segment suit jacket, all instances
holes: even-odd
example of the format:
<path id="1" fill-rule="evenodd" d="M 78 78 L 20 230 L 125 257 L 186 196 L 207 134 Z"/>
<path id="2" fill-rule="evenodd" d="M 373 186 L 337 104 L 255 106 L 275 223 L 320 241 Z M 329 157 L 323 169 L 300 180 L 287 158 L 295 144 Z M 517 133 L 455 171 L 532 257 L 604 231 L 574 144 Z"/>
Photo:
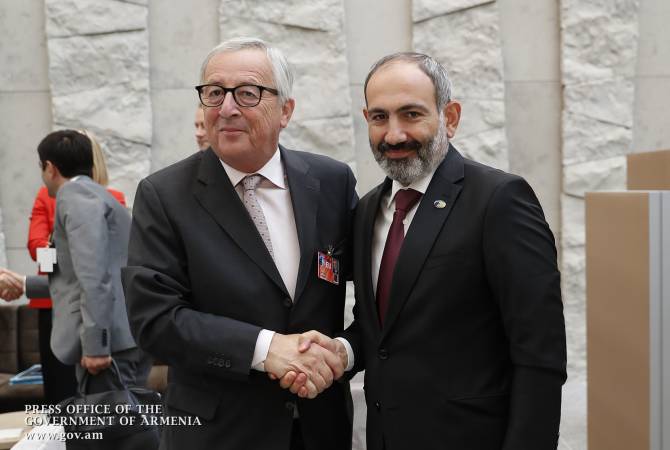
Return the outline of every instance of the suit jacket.
<path id="1" fill-rule="evenodd" d="M 47 188 L 43 185 L 37 193 L 31 213 L 27 247 L 32 259 L 36 262 L 36 253 L 38 248 L 45 247 L 49 244 L 49 240 L 54 228 L 56 202 L 55 198 L 49 196 Z M 51 299 L 47 297 L 29 297 L 29 306 L 32 308 L 52 308 Z M 126 206 L 125 197 L 122 192 L 107 187 L 108 192 L 124 206 Z"/>
<path id="2" fill-rule="evenodd" d="M 198 416 L 202 426 L 167 427 L 162 434 L 167 449 L 206 448 L 288 450 L 294 409 L 297 403 L 307 449 L 342 449 L 351 447 L 351 426 L 347 411 L 349 398 L 348 383 L 336 383 L 314 400 L 302 400 L 282 389 L 264 373 L 250 369 L 257 337 L 262 328 L 286 334 L 316 329 L 330 336 L 342 330 L 346 283 L 337 286 L 317 278 L 316 252 L 333 246 L 343 265 L 343 272 L 347 271 L 350 226 L 356 201 L 355 180 L 348 166 L 322 156 L 280 148 L 293 204 L 301 255 L 294 304 L 289 296 L 274 262 L 218 158 L 211 149 L 200 152 L 143 180 L 139 185 L 134 206 L 128 266 L 123 272 L 131 328 L 141 348 L 169 365 L 169 383 L 165 399 L 167 414 Z"/>
<path id="3" fill-rule="evenodd" d="M 356 289 L 355 321 L 344 335 L 351 342 L 355 356 L 355 370 L 365 369 L 365 394 L 368 408 L 367 443 L 368 450 L 395 449 L 540 450 L 556 449 L 560 416 L 561 386 L 566 376 L 565 332 L 554 239 L 532 189 L 522 178 L 467 160 L 452 147 L 431 180 L 406 235 L 393 276 L 388 309 L 383 329 L 379 324 L 371 276 L 371 245 L 373 229 L 382 194 L 392 186 L 388 178 L 364 197 L 358 205 L 354 228 L 354 278 Z M 436 208 L 435 200 L 444 200 L 446 207 Z"/>
<path id="4" fill-rule="evenodd" d="M 78 364 L 82 355 L 99 356 L 136 347 L 130 331 L 125 306 L 120 270 L 126 264 L 131 215 L 105 188 L 84 175 L 76 180 L 65 183 L 57 192 L 54 232 L 57 254 L 57 263 L 48 279 L 48 287 L 53 303 L 53 322 L 51 338 L 51 345 L 54 355 L 65 364 Z M 26 290 L 29 297 L 46 295 L 44 277 L 27 277 Z"/>

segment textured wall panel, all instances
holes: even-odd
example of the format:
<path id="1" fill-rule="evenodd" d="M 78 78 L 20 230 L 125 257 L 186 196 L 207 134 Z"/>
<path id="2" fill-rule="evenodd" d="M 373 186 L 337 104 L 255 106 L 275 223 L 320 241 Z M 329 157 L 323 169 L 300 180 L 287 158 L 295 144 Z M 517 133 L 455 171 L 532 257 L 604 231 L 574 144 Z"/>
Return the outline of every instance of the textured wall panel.
<path id="1" fill-rule="evenodd" d="M 498 8 L 497 3 L 489 1 L 462 0 L 457 2 L 442 2 L 424 0 L 413 2 L 413 46 L 416 51 L 428 54 L 436 58 L 446 67 L 453 82 L 453 97 L 461 102 L 463 107 L 460 125 L 453 143 L 467 156 L 480 162 L 504 169 L 508 168 L 507 138 L 505 132 L 505 119 L 503 67 Z"/>
<path id="2" fill-rule="evenodd" d="M 49 63 L 49 77 L 52 95 L 53 122 L 55 128 L 85 128 L 96 134 L 106 154 L 110 177 L 110 185 L 124 191 L 131 205 L 138 181 L 149 173 L 152 124 L 149 77 L 149 57 L 146 1 L 46 0 L 46 22 Z"/>
<path id="3" fill-rule="evenodd" d="M 344 25 L 344 6 L 342 0 L 319 0 L 311 2 L 271 0 L 267 1 L 253 0 L 222 0 L 220 8 L 220 36 L 222 41 L 234 37 L 259 37 L 280 48 L 294 67 L 296 76 L 293 95 L 296 100 L 296 108 L 288 127 L 282 133 L 280 141 L 289 147 L 329 155 L 351 164 L 355 159 L 353 129 Z"/>
<path id="4" fill-rule="evenodd" d="M 6 247 L 5 242 L 5 237 L 3 231 L 4 230 L 2 216 L 2 210 L 0 210 L 0 267 L 7 267 Z"/>
<path id="5" fill-rule="evenodd" d="M 584 192 L 611 189 L 625 189 L 625 154 L 632 151 L 632 138 L 634 91 L 633 80 L 637 51 L 639 0 L 561 0 L 562 74 L 564 87 L 563 132 L 562 268 L 563 290 L 568 341 L 568 362 L 570 377 L 584 378 L 585 374 L 585 317 Z"/>

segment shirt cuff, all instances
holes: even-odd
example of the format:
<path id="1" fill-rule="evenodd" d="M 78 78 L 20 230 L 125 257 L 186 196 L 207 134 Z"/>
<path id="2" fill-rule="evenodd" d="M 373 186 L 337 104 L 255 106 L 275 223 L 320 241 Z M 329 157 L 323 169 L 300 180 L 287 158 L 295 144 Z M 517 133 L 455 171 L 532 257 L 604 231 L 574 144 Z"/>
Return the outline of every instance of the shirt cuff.
<path id="1" fill-rule="evenodd" d="M 27 276 L 24 275 L 22 278 L 23 284 L 23 294 L 25 295 L 27 291 L 26 292 L 27 282 Z"/>
<path id="2" fill-rule="evenodd" d="M 341 337 L 337 337 L 336 339 L 343 343 L 344 346 L 346 350 L 348 359 L 347 364 L 347 368 L 346 366 L 345 371 L 351 371 L 354 365 L 354 355 L 353 350 L 350 344 L 346 339 Z"/>
<path id="3" fill-rule="evenodd" d="M 256 343 L 252 360 L 251 367 L 252 369 L 260 371 L 265 372 L 264 361 L 266 360 L 270 345 L 275 332 L 270 330 L 262 329 L 259 334 Z"/>

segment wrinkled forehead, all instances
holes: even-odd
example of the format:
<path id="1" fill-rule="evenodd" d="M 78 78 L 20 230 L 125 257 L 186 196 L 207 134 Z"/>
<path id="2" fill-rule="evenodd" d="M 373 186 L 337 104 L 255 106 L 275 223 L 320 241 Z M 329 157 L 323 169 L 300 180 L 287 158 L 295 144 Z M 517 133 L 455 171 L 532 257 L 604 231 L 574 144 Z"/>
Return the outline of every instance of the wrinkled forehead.
<path id="1" fill-rule="evenodd" d="M 225 51 L 212 56 L 207 65 L 204 74 L 204 82 L 252 82 L 255 84 L 268 84 L 273 81 L 272 68 L 266 52 L 261 49 L 242 49 L 244 50 Z"/>

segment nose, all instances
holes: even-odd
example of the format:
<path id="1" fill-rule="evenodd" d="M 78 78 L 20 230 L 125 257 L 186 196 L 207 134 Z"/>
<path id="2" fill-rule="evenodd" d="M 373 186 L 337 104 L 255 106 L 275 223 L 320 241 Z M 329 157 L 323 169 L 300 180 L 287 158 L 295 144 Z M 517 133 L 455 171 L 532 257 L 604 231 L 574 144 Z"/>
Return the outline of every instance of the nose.
<path id="1" fill-rule="evenodd" d="M 220 107 L 220 111 L 219 113 L 221 117 L 233 117 L 240 114 L 237 103 L 236 103 L 232 92 L 226 92 L 224 96 L 224 101 Z"/>
<path id="2" fill-rule="evenodd" d="M 394 145 L 403 142 L 407 141 L 407 136 L 401 125 L 398 121 L 391 117 L 388 122 L 388 129 L 384 137 L 384 141 L 390 145 Z"/>
<path id="3" fill-rule="evenodd" d="M 199 127 L 197 128 L 196 129 L 196 136 L 200 137 L 205 136 L 206 133 L 204 127 Z"/>

